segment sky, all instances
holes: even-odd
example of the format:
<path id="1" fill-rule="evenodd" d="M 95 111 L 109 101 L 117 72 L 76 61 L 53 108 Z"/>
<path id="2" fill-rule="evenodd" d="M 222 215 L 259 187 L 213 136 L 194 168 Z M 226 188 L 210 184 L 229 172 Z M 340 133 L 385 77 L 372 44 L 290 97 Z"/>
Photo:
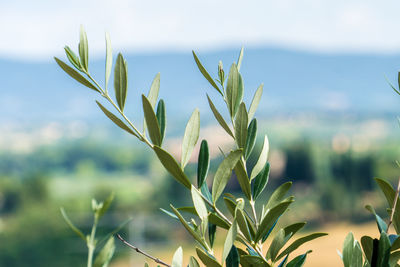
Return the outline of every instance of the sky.
<path id="1" fill-rule="evenodd" d="M 170 0 L 166 1 L 106 0 L 71 0 L 67 1 L 49 0 L 16 0 L 10 1 L 0 0 L 0 32 L 2 37 L 0 43 L 0 58 L 34 61 L 50 61 L 52 56 L 62 54 L 65 43 L 73 46 L 77 44 L 80 24 L 84 25 L 88 34 L 90 49 L 93 57 L 103 56 L 104 46 L 104 32 L 109 32 L 114 48 L 129 53 L 148 53 L 173 51 L 210 50 L 238 47 L 260 47 L 267 46 L 301 50 L 334 53 L 353 52 L 380 53 L 393 53 L 400 52 L 400 17 L 398 13 L 400 9 L 400 1 L 396 0 L 377 1 L 373 0 L 266 0 L 258 1 L 254 0 L 240 1 L 236 0 L 220 1 L 211 0 L 189 1 Z"/>

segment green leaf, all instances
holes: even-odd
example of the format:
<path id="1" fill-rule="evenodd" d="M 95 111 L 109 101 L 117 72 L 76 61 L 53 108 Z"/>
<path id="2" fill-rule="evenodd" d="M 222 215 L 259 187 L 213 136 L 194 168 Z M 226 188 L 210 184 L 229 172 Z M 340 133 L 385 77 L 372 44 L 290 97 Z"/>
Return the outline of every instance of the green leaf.
<path id="1" fill-rule="evenodd" d="M 209 215 L 209 222 L 213 224 L 217 225 L 217 226 L 227 230 L 229 229 L 230 225 L 225 222 L 220 216 L 216 214 L 211 212 Z M 182 207 L 177 209 L 178 211 L 192 213 L 190 214 L 198 215 L 197 212 L 194 207 Z M 170 213 L 161 209 L 169 215 L 170 215 Z M 177 216 L 176 218 L 178 219 Z M 175 217 L 174 215 L 173 217 Z"/>
<path id="2" fill-rule="evenodd" d="M 207 95 L 208 102 L 210 107 L 212 111 L 214 116 L 220 125 L 230 136 L 234 138 L 234 136 L 231 130 L 226 122 L 222 116 L 216 108 L 209 96 Z"/>
<path id="3" fill-rule="evenodd" d="M 215 240 L 215 236 L 217 228 L 217 225 L 212 223 L 208 223 L 208 234 L 211 248 L 212 248 Z"/>
<path id="4" fill-rule="evenodd" d="M 257 242 L 264 236 L 268 233 L 269 229 L 274 225 L 276 221 L 286 210 L 293 201 L 287 201 L 279 204 L 269 210 L 261 221 L 260 226 L 257 231 L 254 242 Z"/>
<path id="5" fill-rule="evenodd" d="M 244 211 L 240 209 L 236 209 L 235 213 L 235 217 L 239 228 L 248 241 L 250 241 L 252 240 L 252 236 L 250 232 L 249 227 L 246 220 L 244 213 Z"/>
<path id="6" fill-rule="evenodd" d="M 278 260 L 285 256 L 286 255 L 291 253 L 297 249 L 299 247 L 305 243 L 317 238 L 327 235 L 327 233 L 314 233 L 303 237 L 296 240 L 281 253 L 279 255 L 276 260 Z"/>
<path id="7" fill-rule="evenodd" d="M 226 267 L 239 267 L 240 258 L 239 255 L 237 248 L 234 246 L 233 245 L 230 251 L 226 260 Z"/>
<path id="8" fill-rule="evenodd" d="M 260 257 L 258 256 L 245 255 L 240 257 L 240 262 L 242 266 L 243 267 L 269 267 L 271 266 Z"/>
<path id="9" fill-rule="evenodd" d="M 205 266 L 210 267 L 221 267 L 221 266 L 215 259 L 199 248 L 196 247 L 196 252 L 198 256 Z"/>
<path id="10" fill-rule="evenodd" d="M 119 53 L 117 57 L 116 63 L 114 69 L 114 82 L 115 96 L 119 107 L 122 112 L 124 109 L 126 99 L 128 83 L 127 70 L 127 64 L 121 53 Z"/>
<path id="11" fill-rule="evenodd" d="M 179 247 L 175 252 L 173 256 L 171 267 L 182 267 L 183 258 L 183 254 L 182 247 Z"/>
<path id="12" fill-rule="evenodd" d="M 352 233 L 349 233 L 346 237 L 343 244 L 342 259 L 344 266 L 345 267 L 354 267 L 351 265 L 352 263 L 353 252 L 354 244 L 354 237 Z M 353 266 L 355 267 L 357 266 Z"/>
<path id="13" fill-rule="evenodd" d="M 253 117 L 257 109 L 262 96 L 263 90 L 263 84 L 261 84 L 256 91 L 253 97 L 248 113 L 249 117 L 249 119 L 250 121 Z"/>
<path id="14" fill-rule="evenodd" d="M 155 152 L 160 161 L 167 171 L 180 183 L 189 189 L 191 188 L 191 184 L 188 178 L 184 173 L 177 162 L 176 161 L 170 154 L 161 148 L 157 146 L 154 146 L 153 149 Z"/>
<path id="15" fill-rule="evenodd" d="M 62 61 L 56 57 L 54 57 L 55 60 L 58 65 L 71 77 L 83 85 L 87 87 L 100 93 L 99 89 L 95 87 L 95 86 L 79 73 Z"/>
<path id="16" fill-rule="evenodd" d="M 361 244 L 366 258 L 369 263 L 371 264 L 372 260 L 373 248 L 373 240 L 371 237 L 367 236 L 363 236 L 361 239 Z"/>
<path id="17" fill-rule="evenodd" d="M 67 57 L 69 61 L 76 69 L 80 70 L 82 69 L 81 66 L 79 58 L 76 55 L 70 48 L 71 47 L 65 46 L 64 49 Z"/>
<path id="18" fill-rule="evenodd" d="M 249 179 L 243 163 L 241 160 L 239 160 L 236 165 L 234 169 L 237 179 L 241 188 L 247 199 L 251 200 L 251 192 L 250 181 Z"/>
<path id="19" fill-rule="evenodd" d="M 310 250 L 308 251 L 304 254 L 298 256 L 289 262 L 286 266 L 287 267 L 299 267 L 303 266 L 304 263 L 306 259 L 307 254 L 313 252 Z"/>
<path id="20" fill-rule="evenodd" d="M 390 241 L 386 233 L 385 232 L 381 232 L 378 249 L 377 266 L 384 267 L 389 267 L 390 247 Z"/>
<path id="21" fill-rule="evenodd" d="M 161 144 L 165 136 L 166 122 L 166 114 L 164 101 L 161 98 L 157 106 L 156 115 L 158 124 L 160 129 L 161 140 Z"/>
<path id="22" fill-rule="evenodd" d="M 394 202 L 395 198 L 396 192 L 391 185 L 382 179 L 376 178 L 375 179 L 378 185 L 384 194 L 388 203 L 389 207 L 393 207 Z M 399 234 L 400 232 L 400 205 L 396 205 L 396 208 L 394 214 L 393 225 L 395 229 L 397 234 Z M 399 198 L 397 198 L 398 203 L 399 202 Z"/>
<path id="23" fill-rule="evenodd" d="M 137 134 L 121 120 L 119 118 L 109 111 L 102 105 L 97 101 L 96 102 L 99 107 L 107 117 L 117 125 L 117 126 L 131 134 L 139 138 Z"/>
<path id="24" fill-rule="evenodd" d="M 79 50 L 80 60 L 83 68 L 86 72 L 88 69 L 88 43 L 86 33 L 82 25 L 81 24 L 80 31 L 80 35 Z"/>
<path id="25" fill-rule="evenodd" d="M 194 148 L 197 143 L 199 137 L 200 127 L 200 114 L 198 109 L 196 108 L 193 112 L 186 126 L 186 127 L 183 139 L 182 147 L 181 164 L 183 170 L 189 161 Z"/>
<path id="26" fill-rule="evenodd" d="M 64 209 L 65 208 L 60 208 L 61 213 L 65 221 L 72 230 L 82 239 L 86 242 L 86 238 L 84 234 L 76 227 L 68 217 Z"/>
<path id="27" fill-rule="evenodd" d="M 235 116 L 241 100 L 240 97 L 240 76 L 237 67 L 235 63 L 233 63 L 230 69 L 230 70 L 227 83 L 226 92 L 226 98 L 230 114 L 233 119 Z M 240 100 L 239 102 L 238 104 L 238 100 Z"/>
<path id="28" fill-rule="evenodd" d="M 110 237 L 102 249 L 97 256 L 94 263 L 93 267 L 105 267 L 109 266 L 109 264 L 114 254 L 115 250 L 115 244 L 114 237 Z"/>
<path id="29" fill-rule="evenodd" d="M 397 262 L 398 263 L 400 259 L 400 251 L 397 251 L 393 253 L 390 256 L 389 262 L 389 266 L 395 266 L 397 267 L 398 266 Z"/>
<path id="30" fill-rule="evenodd" d="M 108 33 L 105 34 L 106 48 L 106 52 L 105 71 L 105 86 L 106 90 L 108 88 L 108 84 L 112 69 L 112 59 L 113 61 L 112 54 L 112 49 L 110 37 Z"/>
<path id="31" fill-rule="evenodd" d="M 177 216 L 181 223 L 184 227 L 192 236 L 195 240 L 199 242 L 202 246 L 206 247 L 206 245 L 204 241 L 198 233 L 189 225 L 176 208 L 172 205 L 170 205 L 175 215 Z"/>
<path id="32" fill-rule="evenodd" d="M 247 160 L 251 153 L 254 147 L 256 141 L 257 131 L 257 121 L 258 120 L 254 119 L 250 122 L 248 129 L 247 130 L 247 135 L 244 152 L 245 158 Z"/>
<path id="33" fill-rule="evenodd" d="M 272 260 L 272 262 L 275 262 L 275 259 L 279 252 L 282 247 L 284 246 L 285 242 L 285 230 L 281 228 L 275 236 L 271 243 L 267 253 L 267 260 L 268 258 Z"/>
<path id="34" fill-rule="evenodd" d="M 242 150 L 236 150 L 232 152 L 222 161 L 222 162 L 219 166 L 216 172 L 214 177 L 212 189 L 212 193 L 213 203 L 217 203 L 216 202 L 224 190 L 227 183 L 231 176 L 232 172 L 233 169 L 240 158 L 242 153 Z"/>
<path id="35" fill-rule="evenodd" d="M 160 73 L 157 73 L 153 80 L 147 97 L 152 107 L 154 108 L 157 101 L 159 95 L 160 83 Z"/>
<path id="36" fill-rule="evenodd" d="M 266 205 L 265 206 L 265 210 L 271 209 L 271 208 L 275 206 L 283 200 L 288 191 L 291 187 L 292 186 L 292 182 L 286 182 L 280 186 L 273 192 Z"/>
<path id="37" fill-rule="evenodd" d="M 203 75 L 212 86 L 223 96 L 223 94 L 220 89 L 215 82 L 211 77 L 207 71 L 203 66 L 197 56 L 193 50 L 192 52 L 193 56 L 198 67 L 198 68 Z"/>
<path id="38" fill-rule="evenodd" d="M 197 182 L 198 188 L 201 188 L 203 184 L 206 179 L 208 172 L 210 163 L 209 150 L 208 144 L 206 140 L 202 140 L 198 157 L 197 176 Z"/>
<path id="39" fill-rule="evenodd" d="M 243 52 L 244 48 L 242 47 L 240 51 L 240 52 L 237 62 L 237 68 L 239 72 L 240 70 L 243 57 Z"/>
<path id="40" fill-rule="evenodd" d="M 239 110 L 235 119 L 235 134 L 236 140 L 238 147 L 243 149 L 244 148 L 246 144 L 247 134 L 248 120 L 248 116 L 245 104 L 242 102 L 239 107 Z"/>
<path id="41" fill-rule="evenodd" d="M 99 219 L 106 213 L 110 206 L 114 198 L 114 192 L 112 192 L 102 204 L 101 208 L 100 209 L 97 213 L 98 219 Z"/>
<path id="42" fill-rule="evenodd" d="M 264 141 L 261 153 L 260 154 L 257 162 L 255 166 L 253 167 L 250 178 L 250 181 L 256 177 L 263 169 L 265 166 L 265 165 L 267 162 L 269 150 L 269 143 L 267 135 L 264 136 Z"/>
<path id="43" fill-rule="evenodd" d="M 202 220 L 203 220 L 207 219 L 208 215 L 208 212 L 205 203 L 197 189 L 192 185 L 191 190 L 192 199 L 197 213 L 201 219 Z"/>
<path id="44" fill-rule="evenodd" d="M 400 237 L 399 237 L 392 243 L 391 250 L 392 251 L 394 251 L 400 248 Z"/>
<path id="45" fill-rule="evenodd" d="M 225 262 L 232 248 L 237 236 L 237 224 L 236 220 L 233 220 L 232 224 L 229 230 L 228 231 L 224 244 L 223 252 L 222 257 L 222 262 Z"/>
<path id="46" fill-rule="evenodd" d="M 265 188 L 267 184 L 269 179 L 270 166 L 271 165 L 267 162 L 261 172 L 255 177 L 253 187 L 253 199 L 256 200 L 261 193 L 262 193 Z"/>
<path id="47" fill-rule="evenodd" d="M 189 267 L 200 267 L 200 266 L 197 260 L 192 256 L 191 255 L 189 262 Z"/>
<path id="48" fill-rule="evenodd" d="M 150 138 L 153 144 L 157 146 L 161 146 L 161 132 L 157 118 L 157 117 L 148 99 L 143 94 L 142 97 L 142 102 L 145 120 L 149 133 Z"/>
<path id="49" fill-rule="evenodd" d="M 384 220 L 377 214 L 376 213 L 373 207 L 367 204 L 365 208 L 372 213 L 375 217 L 379 232 L 380 234 L 382 231 L 387 232 L 387 227 L 388 227 Z"/>
<path id="50" fill-rule="evenodd" d="M 285 234 L 285 238 L 291 237 L 295 234 L 306 225 L 306 222 L 301 222 L 299 223 L 295 223 L 284 228 Z M 289 239 L 286 240 L 286 241 L 287 242 Z"/>

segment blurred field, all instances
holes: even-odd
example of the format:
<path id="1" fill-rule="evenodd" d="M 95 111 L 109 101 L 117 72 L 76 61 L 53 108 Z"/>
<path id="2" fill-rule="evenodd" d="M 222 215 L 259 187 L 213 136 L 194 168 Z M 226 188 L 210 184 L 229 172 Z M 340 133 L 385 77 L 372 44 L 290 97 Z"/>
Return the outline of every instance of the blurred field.
<path id="1" fill-rule="evenodd" d="M 372 223 L 358 224 L 348 224 L 344 223 L 336 224 L 328 224 L 314 231 L 327 232 L 329 235 L 315 240 L 301 247 L 298 252 L 299 254 L 311 249 L 313 252 L 308 257 L 304 267 L 333 267 L 342 266 L 340 258 L 337 251 L 341 251 L 343 242 L 347 234 L 351 231 L 359 241 L 363 235 L 370 235 L 375 237 L 377 230 L 376 225 L 373 221 Z M 141 248 L 166 261 L 171 259 L 175 249 L 180 245 L 178 244 L 174 245 L 172 244 L 163 248 Z M 133 251 L 130 260 L 124 259 L 115 261 L 112 267 L 120 267 L 143 266 L 146 259 Z M 195 251 L 191 249 L 190 244 L 183 245 L 184 259 L 186 265 L 190 255 L 195 255 Z M 217 250 L 217 258 L 220 257 L 222 248 L 220 245 Z M 152 261 L 146 261 L 151 266 L 156 266 Z"/>

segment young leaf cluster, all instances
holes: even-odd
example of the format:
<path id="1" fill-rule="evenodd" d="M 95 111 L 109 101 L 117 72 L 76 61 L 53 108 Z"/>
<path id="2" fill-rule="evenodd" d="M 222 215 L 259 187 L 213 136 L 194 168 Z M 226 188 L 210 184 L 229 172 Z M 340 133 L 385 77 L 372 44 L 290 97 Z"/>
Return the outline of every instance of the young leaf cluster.
<path id="1" fill-rule="evenodd" d="M 199 70 L 212 87 L 217 91 L 221 101 L 225 103 L 228 120 L 224 118 L 223 112 L 219 111 L 209 95 L 207 97 L 210 108 L 217 122 L 233 140 L 235 144 L 230 151 L 222 151 L 222 160 L 218 165 L 215 173 L 209 175 L 210 161 L 209 147 L 206 139 L 201 141 L 198 157 L 196 184 L 185 172 L 185 168 L 191 159 L 194 149 L 198 142 L 200 129 L 200 112 L 196 108 L 189 119 L 182 139 L 181 156 L 180 160 L 175 159 L 162 145 L 166 127 L 166 114 L 163 99 L 157 102 L 160 85 L 160 74 L 155 76 L 147 96 L 141 95 L 144 119 L 142 132 L 124 113 L 128 86 L 127 64 L 122 54 L 118 54 L 114 69 L 114 99 L 110 95 L 107 88 L 112 66 L 111 46 L 108 35 L 106 35 L 106 81 L 103 89 L 89 73 L 86 34 L 81 29 L 81 41 L 79 47 L 79 58 L 68 48 L 64 49 L 73 68 L 56 58 L 57 63 L 70 76 L 87 87 L 96 91 L 113 106 L 117 113 L 113 113 L 98 101 L 97 104 L 107 117 L 119 127 L 137 138 L 153 150 L 161 163 L 173 178 L 189 190 L 193 201 L 193 206 L 185 207 L 175 207 L 171 204 L 171 211 L 162 210 L 181 223 L 197 244 L 196 249 L 197 259 L 191 256 L 189 266 L 199 266 L 198 260 L 207 266 L 267 266 L 302 266 L 309 251 L 294 257 L 301 245 L 314 239 L 325 235 L 325 233 L 315 233 L 294 239 L 294 235 L 304 227 L 305 223 L 301 222 L 281 227 L 278 221 L 294 201 L 294 196 L 286 196 L 292 183 L 286 183 L 277 188 L 266 202 L 260 202 L 259 196 L 265 191 L 269 179 L 270 165 L 268 161 L 269 143 L 267 136 L 263 136 L 263 147 L 254 166 L 248 166 L 247 160 L 252 153 L 257 137 L 257 120 L 254 116 L 261 99 L 263 88 L 262 83 L 255 92 L 249 106 L 243 100 L 244 92 L 244 81 L 240 72 L 243 56 L 242 48 L 238 60 L 231 65 L 228 75 L 225 75 L 222 62 L 218 64 L 217 79 L 213 79 L 201 62 L 197 55 L 193 52 L 194 60 Z M 222 228 L 226 230 L 222 258 L 217 258 L 213 247 L 217 230 Z M 232 177 L 237 177 L 244 199 L 225 192 L 227 184 Z M 182 250 L 180 247 L 173 257 L 172 266 L 182 266 Z M 220 205 L 224 203 L 227 213 L 222 213 Z M 272 243 L 267 247 L 263 247 L 269 238 Z M 270 233 L 276 228 L 278 228 L 274 236 Z"/>
<path id="2" fill-rule="evenodd" d="M 68 225 L 87 245 L 88 251 L 87 267 L 107 267 L 109 264 L 114 254 L 115 248 L 115 244 L 113 235 L 127 224 L 131 219 L 127 220 L 100 240 L 97 239 L 96 236 L 97 227 L 100 219 L 105 215 L 111 204 L 114 198 L 114 193 L 112 193 L 107 199 L 102 202 L 98 202 L 94 199 L 92 199 L 92 203 L 93 223 L 92 228 L 90 234 L 85 235 L 69 218 L 65 212 L 64 208 L 60 208 L 61 213 L 65 221 Z M 103 246 L 102 247 L 95 258 L 94 257 L 96 250 L 99 246 Z"/>

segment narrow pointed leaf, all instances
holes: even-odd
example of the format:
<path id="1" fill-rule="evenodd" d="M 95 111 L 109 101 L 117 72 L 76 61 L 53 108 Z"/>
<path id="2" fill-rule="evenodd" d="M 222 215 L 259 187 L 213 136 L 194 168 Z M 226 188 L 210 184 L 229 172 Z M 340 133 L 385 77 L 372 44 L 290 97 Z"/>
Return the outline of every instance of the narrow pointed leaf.
<path id="1" fill-rule="evenodd" d="M 295 241 L 281 253 L 280 254 L 277 258 L 277 260 L 281 259 L 283 257 L 292 252 L 305 243 L 317 238 L 327 235 L 326 233 L 314 233 L 309 235 L 308 235 L 298 239 Z"/>
<path id="2" fill-rule="evenodd" d="M 102 105 L 97 101 L 96 102 L 99 107 L 107 117 L 117 125 L 117 126 L 131 134 L 139 138 L 137 134 L 121 120 L 119 118 L 109 111 Z"/>
<path id="3" fill-rule="evenodd" d="M 367 260 L 370 264 L 372 263 L 373 245 L 373 240 L 371 237 L 367 236 L 363 236 L 361 239 L 361 243 L 365 256 Z"/>
<path id="4" fill-rule="evenodd" d="M 81 26 L 80 30 L 80 34 L 79 51 L 80 59 L 83 69 L 87 71 L 88 69 L 88 43 L 86 33 L 82 25 Z"/>
<path id="5" fill-rule="evenodd" d="M 199 263 L 198 262 L 193 256 L 191 256 L 189 262 L 189 267 L 200 267 Z"/>
<path id="6" fill-rule="evenodd" d="M 233 220 L 232 224 L 229 230 L 228 231 L 224 244 L 223 252 L 222 257 L 222 262 L 225 262 L 226 259 L 231 250 L 237 235 L 237 224 L 236 220 Z"/>
<path id="7" fill-rule="evenodd" d="M 210 162 L 209 149 L 208 144 L 206 140 L 202 140 L 198 157 L 197 176 L 197 182 L 198 188 L 201 188 L 203 184 L 206 179 L 208 173 Z"/>
<path id="8" fill-rule="evenodd" d="M 121 53 L 119 53 L 117 57 L 117 58 L 114 70 L 114 82 L 115 96 L 119 107 L 123 112 L 124 108 L 126 99 L 128 83 L 127 70 L 127 64 Z"/>
<path id="9" fill-rule="evenodd" d="M 226 260 L 226 267 L 239 267 L 240 258 L 239 255 L 237 248 L 234 246 L 232 246 L 231 251 L 230 251 Z"/>
<path id="10" fill-rule="evenodd" d="M 89 88 L 98 92 L 101 92 L 96 87 L 83 76 L 65 63 L 56 57 L 54 57 L 55 60 L 60 67 L 71 77 L 83 85 Z"/>
<path id="11" fill-rule="evenodd" d="M 203 66 L 197 56 L 193 50 L 192 52 L 193 56 L 198 67 L 198 68 L 203 75 L 212 86 L 223 96 L 223 94 L 215 82 L 211 77 L 207 71 Z"/>
<path id="12" fill-rule="evenodd" d="M 221 267 L 221 266 L 215 259 L 199 248 L 196 247 L 196 252 L 198 256 L 205 266 L 210 267 Z"/>
<path id="13" fill-rule="evenodd" d="M 105 267 L 109 266 L 109 264 L 114 254 L 115 250 L 115 244 L 114 237 L 110 237 L 102 249 L 97 256 L 93 265 L 93 267 Z"/>
<path id="14" fill-rule="evenodd" d="M 183 254 L 182 247 L 179 247 L 175 252 L 173 256 L 171 267 L 182 267 L 183 259 Z"/>
<path id="15" fill-rule="evenodd" d="M 162 164 L 169 173 L 180 183 L 189 189 L 191 188 L 191 184 L 188 178 L 184 173 L 177 162 L 176 161 L 170 154 L 161 148 L 157 146 L 154 146 L 153 148 L 157 156 Z"/>
<path id="16" fill-rule="evenodd" d="M 234 136 L 231 130 L 226 122 L 222 116 L 216 108 L 209 96 L 207 95 L 208 102 L 210 107 L 212 111 L 214 116 L 222 128 L 232 137 L 234 137 Z"/>
<path id="17" fill-rule="evenodd" d="M 287 267 L 300 267 L 304 265 L 306 258 L 307 254 L 311 252 L 311 250 L 309 251 L 304 254 L 298 256 L 289 262 L 286 266 Z"/>
<path id="18" fill-rule="evenodd" d="M 65 46 L 64 49 L 67 57 L 69 61 L 76 69 L 80 70 L 82 69 L 81 67 L 79 58 L 76 55 L 70 48 L 71 47 Z"/>
<path id="19" fill-rule="evenodd" d="M 354 237 L 352 233 L 350 232 L 346 237 L 343 244 L 342 256 L 342 260 L 344 265 L 344 267 L 352 267 L 352 261 L 353 253 L 354 241 Z"/>
<path id="20" fill-rule="evenodd" d="M 242 267 L 269 267 L 271 266 L 260 257 L 259 256 L 245 255 L 246 256 L 241 256 L 240 261 Z"/>
<path id="21" fill-rule="evenodd" d="M 247 160 L 251 153 L 254 147 L 256 141 L 257 133 L 257 120 L 255 119 L 253 119 L 250 123 L 247 130 L 247 135 L 244 152 L 245 158 Z"/>
<path id="22" fill-rule="evenodd" d="M 235 116 L 240 103 L 241 102 L 237 103 L 237 101 L 239 97 L 239 91 L 240 91 L 239 87 L 240 79 L 239 72 L 238 72 L 236 64 L 235 63 L 231 66 L 230 70 L 227 83 L 226 92 L 226 98 L 230 114 L 233 119 Z"/>
<path id="23" fill-rule="evenodd" d="M 270 164 L 267 162 L 264 167 L 262 171 L 255 177 L 253 187 L 253 199 L 256 200 L 261 193 L 262 193 L 266 186 L 268 182 L 269 178 Z"/>
<path id="24" fill-rule="evenodd" d="M 292 186 L 292 182 L 286 182 L 277 188 L 273 193 L 265 206 L 265 210 L 271 209 L 271 208 L 275 206 L 284 199 L 285 196 L 291 187 Z"/>
<path id="25" fill-rule="evenodd" d="M 377 266 L 384 267 L 389 267 L 390 247 L 390 242 L 388 237 L 386 233 L 385 232 L 381 232 L 378 249 Z"/>
<path id="26" fill-rule="evenodd" d="M 252 170 L 250 177 L 250 180 L 254 179 L 262 170 L 267 162 L 269 150 L 269 143 L 268 138 L 265 134 L 263 147 L 257 162 L 253 169 Z"/>
<path id="27" fill-rule="evenodd" d="M 394 202 L 395 198 L 396 192 L 391 185 L 387 182 L 381 179 L 375 178 L 377 179 L 375 179 L 378 185 L 384 194 L 386 198 L 389 207 L 393 207 Z M 400 206 L 399 199 L 397 199 L 398 202 L 394 214 L 393 225 L 395 229 L 397 234 L 400 234 Z"/>
<path id="28" fill-rule="evenodd" d="M 284 228 L 285 234 L 285 238 L 290 237 L 288 236 L 292 237 L 295 234 L 306 225 L 306 222 L 301 222 L 299 223 L 295 223 Z M 286 241 L 288 241 L 287 239 Z"/>
<path id="29" fill-rule="evenodd" d="M 240 52 L 237 62 L 237 68 L 239 72 L 240 70 L 243 57 L 243 53 L 244 49 L 243 46 L 240 51 Z"/>
<path id="30" fill-rule="evenodd" d="M 269 247 L 267 254 L 267 258 L 271 259 L 272 261 L 273 262 L 274 262 L 276 257 L 278 254 L 280 250 L 285 244 L 285 233 L 284 229 L 280 229 L 277 234 L 276 234 Z"/>
<path id="31" fill-rule="evenodd" d="M 239 160 L 236 165 L 234 169 L 237 179 L 241 188 L 247 199 L 251 200 L 251 192 L 250 181 L 249 179 L 243 163 L 241 160 Z"/>
<path id="32" fill-rule="evenodd" d="M 204 182 L 201 187 L 200 189 L 202 194 L 204 195 L 202 196 L 205 196 L 209 202 L 212 202 L 212 196 L 208 187 L 208 184 Z"/>
<path id="33" fill-rule="evenodd" d="M 255 238 L 255 242 L 257 242 L 265 235 L 266 235 L 271 228 L 276 222 L 276 221 L 286 210 L 293 201 L 286 201 L 288 202 L 283 202 L 274 207 L 270 210 L 268 212 L 264 218 L 262 220 L 256 234 Z"/>
<path id="34" fill-rule="evenodd" d="M 161 133 L 157 117 L 150 103 L 147 98 L 143 94 L 142 97 L 142 102 L 144 115 L 149 134 L 151 140 L 153 144 L 157 146 L 161 146 Z"/>
<path id="35" fill-rule="evenodd" d="M 196 108 L 193 112 L 186 126 L 185 133 L 183 139 L 182 147 L 181 162 L 181 166 L 183 170 L 189 161 L 191 157 L 194 148 L 197 143 L 199 137 L 200 127 L 200 114 L 198 109 Z"/>
<path id="36" fill-rule="evenodd" d="M 366 209 L 372 213 L 375 217 L 375 218 L 378 228 L 380 234 L 382 231 L 387 232 L 387 227 L 388 227 L 384 220 L 377 214 L 372 206 L 368 205 L 366 205 Z"/>
<path id="37" fill-rule="evenodd" d="M 215 174 L 213 182 L 212 193 L 213 203 L 217 203 L 216 202 L 224 190 L 231 176 L 232 172 L 233 169 L 240 158 L 242 153 L 242 150 L 236 150 L 232 152 L 222 161 L 222 162 L 219 166 Z"/>
<path id="38" fill-rule="evenodd" d="M 242 102 L 239 107 L 239 110 L 235 119 L 235 134 L 236 140 L 238 147 L 243 149 L 245 147 L 246 143 L 247 135 L 248 119 L 248 115 L 247 113 L 245 104 Z"/>
<path id="39" fill-rule="evenodd" d="M 263 84 L 261 84 L 256 91 L 254 96 L 253 97 L 248 113 L 249 117 L 249 121 L 250 120 L 254 117 L 254 115 L 257 109 L 262 96 L 263 90 Z"/>
<path id="40" fill-rule="evenodd" d="M 212 248 L 214 244 L 216 231 L 217 229 L 217 225 L 212 223 L 208 223 L 208 234 L 211 248 Z"/>
<path id="41" fill-rule="evenodd" d="M 112 49 L 110 37 L 108 33 L 107 32 L 105 36 L 106 44 L 106 53 L 105 72 L 105 88 L 108 88 L 108 84 L 112 69 L 112 59 L 113 61 L 112 53 Z"/>
<path id="42" fill-rule="evenodd" d="M 160 73 L 157 73 L 153 80 L 147 97 L 149 101 L 153 108 L 154 109 L 159 95 L 160 83 Z M 143 133 L 147 132 L 146 131 L 146 123 L 144 119 L 143 124 Z"/>
<path id="43" fill-rule="evenodd" d="M 164 101 L 161 98 L 157 106 L 156 115 L 158 124 L 160 129 L 161 140 L 161 144 L 165 136 L 166 122 L 166 114 Z"/>
<path id="44" fill-rule="evenodd" d="M 61 213 L 65 221 L 72 230 L 82 239 L 86 242 L 86 238 L 84 234 L 74 225 L 67 215 L 64 209 L 62 208 L 60 208 Z"/>
<path id="45" fill-rule="evenodd" d="M 181 223 L 184 227 L 192 236 L 195 240 L 199 242 L 202 246 L 206 247 L 205 243 L 204 242 L 200 236 L 187 222 L 182 216 L 179 212 L 174 206 L 170 205 L 175 215 L 177 216 Z"/>
<path id="46" fill-rule="evenodd" d="M 252 240 L 252 236 L 250 232 L 249 227 L 246 220 L 244 213 L 244 211 L 240 209 L 236 209 L 236 215 L 235 217 L 238 224 L 239 228 L 247 240 L 251 241 Z"/>
<path id="47" fill-rule="evenodd" d="M 101 208 L 98 212 L 98 218 L 100 218 L 106 213 L 110 206 L 114 198 L 114 192 L 112 192 L 103 203 L 102 207 Z"/>
<path id="48" fill-rule="evenodd" d="M 191 190 L 192 199 L 197 213 L 201 219 L 201 220 L 205 220 L 208 216 L 208 212 L 205 204 L 204 201 L 201 196 L 197 189 L 192 185 Z"/>

